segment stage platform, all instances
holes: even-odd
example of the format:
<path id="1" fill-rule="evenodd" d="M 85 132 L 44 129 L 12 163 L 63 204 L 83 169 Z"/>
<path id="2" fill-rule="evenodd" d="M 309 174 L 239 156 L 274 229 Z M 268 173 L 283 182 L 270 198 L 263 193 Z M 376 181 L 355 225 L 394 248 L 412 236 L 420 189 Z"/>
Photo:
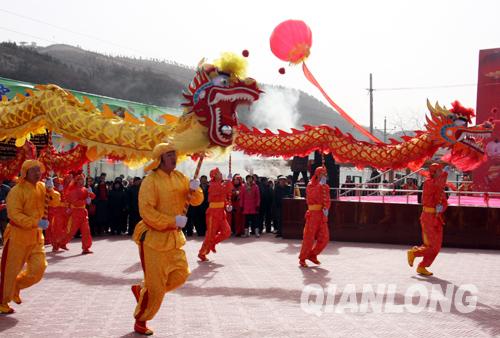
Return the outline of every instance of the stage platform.
<path id="1" fill-rule="evenodd" d="M 386 195 L 364 196 L 341 196 L 338 200 L 344 201 L 384 203 L 413 204 L 418 204 L 417 195 Z M 461 206 L 484 207 L 500 208 L 500 196 L 496 197 L 491 197 L 486 201 L 484 195 L 474 196 L 463 196 L 451 195 L 448 199 L 449 206 Z"/>
<path id="2" fill-rule="evenodd" d="M 421 226 L 419 220 L 422 209 L 421 205 L 417 203 L 417 195 L 406 196 L 348 196 L 332 201 L 329 220 L 330 238 L 334 241 L 351 241 L 377 243 L 414 245 L 421 244 Z M 458 196 L 450 196 L 450 204 L 444 215 L 446 223 L 444 228 L 443 241 L 443 246 L 465 248 L 490 249 L 500 249 L 500 207 L 496 207 L 500 200 L 489 198 L 490 207 L 484 207 L 484 197 L 474 196 L 460 196 L 460 206 L 458 206 Z M 305 222 L 304 217 L 307 208 L 304 197 L 283 200 L 282 231 L 284 238 L 301 239 Z"/>
<path id="3" fill-rule="evenodd" d="M 297 258 L 302 243 L 298 240 L 275 239 L 274 235 L 266 234 L 259 238 L 231 238 L 217 247 L 218 254 L 208 256 L 213 261 L 206 263 L 198 262 L 196 256 L 201 244 L 200 238 L 188 239 L 185 249 L 192 274 L 184 286 L 165 296 L 162 307 L 154 320 L 149 323 L 155 331 L 154 337 L 189 338 L 193 337 L 220 338 L 246 337 L 253 338 L 370 337 L 391 338 L 414 337 L 425 338 L 490 337 L 500 335 L 500 254 L 496 251 L 444 248 L 431 268 L 436 276 L 428 278 L 419 277 L 406 263 L 407 246 L 332 242 L 320 257 L 322 266 L 305 269 L 299 268 Z M 93 255 L 81 256 L 79 239 L 69 244 L 70 251 L 58 254 L 47 253 L 48 267 L 41 282 L 21 293 L 23 305 L 13 304 L 16 314 L 0 317 L 0 336 L 8 338 L 95 338 L 142 337 L 132 332 L 135 301 L 129 286 L 140 281 L 142 274 L 137 247 L 129 238 L 121 237 L 95 238 Z M 470 313 L 460 313 L 454 305 L 449 313 L 424 311 L 417 313 L 376 313 L 370 310 L 366 313 L 322 313 L 321 317 L 301 310 L 300 300 L 304 286 L 314 284 L 324 287 L 337 285 L 336 304 L 347 284 L 354 285 L 358 293 L 366 283 L 376 288 L 378 283 L 396 285 L 395 303 L 402 304 L 405 290 L 417 284 L 429 290 L 434 287 L 450 288 L 455 292 L 461 285 L 474 284 L 478 289 L 476 310 Z"/>

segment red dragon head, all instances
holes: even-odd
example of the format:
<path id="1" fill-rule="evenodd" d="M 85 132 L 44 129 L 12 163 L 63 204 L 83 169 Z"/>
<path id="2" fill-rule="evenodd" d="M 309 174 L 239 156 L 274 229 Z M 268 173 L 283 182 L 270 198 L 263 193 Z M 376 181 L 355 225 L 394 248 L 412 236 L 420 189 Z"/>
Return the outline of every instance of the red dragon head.
<path id="1" fill-rule="evenodd" d="M 473 126 L 468 125 L 474 115 L 473 109 L 462 107 L 458 101 L 452 103 L 453 108 L 449 110 L 445 108 L 440 107 L 438 103 L 433 107 L 428 100 L 427 105 L 431 113 L 431 118 L 426 117 L 427 121 L 426 127 L 432 138 L 438 146 L 452 150 L 441 159 L 448 162 L 463 170 L 472 170 L 485 160 L 485 155 L 483 141 L 492 134 L 494 126 L 492 122 L 486 122 L 482 124 Z"/>
<path id="2" fill-rule="evenodd" d="M 214 65 L 201 62 L 191 83 L 183 95 L 189 101 L 183 104 L 186 114 L 194 113 L 200 124 L 208 129 L 208 137 L 212 146 L 228 147 L 233 143 L 233 130 L 239 124 L 236 110 L 238 106 L 244 104 L 248 105 L 259 99 L 260 92 L 256 80 L 244 76 L 246 61 L 231 53 L 225 53 Z"/>

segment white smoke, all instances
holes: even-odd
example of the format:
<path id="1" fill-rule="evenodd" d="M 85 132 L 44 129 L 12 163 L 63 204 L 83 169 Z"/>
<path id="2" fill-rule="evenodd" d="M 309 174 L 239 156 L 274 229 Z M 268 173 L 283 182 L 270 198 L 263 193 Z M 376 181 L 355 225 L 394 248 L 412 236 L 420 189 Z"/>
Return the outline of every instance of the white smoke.
<path id="1" fill-rule="evenodd" d="M 245 112 L 249 117 L 248 127 L 256 127 L 260 129 L 266 128 L 276 132 L 277 128 L 288 132 L 292 128 L 298 127 L 299 114 L 297 105 L 299 101 L 300 94 L 298 90 L 287 88 L 280 88 L 269 86 L 264 86 L 264 92 L 256 103 L 253 104 L 249 112 Z M 231 170 L 232 174 L 238 173 L 244 177 L 249 174 L 254 174 L 275 179 L 279 175 L 287 175 L 291 173 L 288 161 L 278 158 L 265 158 L 257 156 L 249 156 L 242 153 L 233 151 L 232 154 L 232 166 Z M 207 175 L 212 168 L 218 167 L 225 177 L 229 171 L 228 162 L 228 155 L 224 158 L 219 158 L 214 160 L 206 159 L 203 163 L 201 174 Z M 188 160 L 183 163 L 179 164 L 178 168 L 188 176 L 192 176 L 197 165 L 191 160 Z"/>
<path id="2" fill-rule="evenodd" d="M 268 86 L 264 86 L 264 92 L 256 103 L 253 104 L 250 114 L 250 120 L 253 126 L 260 128 L 267 128 L 274 131 L 277 129 L 288 130 L 291 128 L 296 128 L 299 119 L 299 115 L 297 107 L 300 95 L 298 90 L 287 88 L 279 88 Z"/>
<path id="3" fill-rule="evenodd" d="M 231 172 L 233 175 L 237 173 L 244 177 L 249 174 L 256 174 L 260 176 L 267 177 L 274 179 L 279 175 L 289 175 L 291 172 L 288 162 L 279 158 L 264 158 L 256 156 L 249 156 L 239 152 L 233 151 L 231 154 L 232 159 Z M 205 159 L 202 165 L 200 175 L 208 175 L 210 170 L 217 166 L 225 178 L 229 172 L 228 157 L 225 158 L 219 158 L 215 160 L 209 159 Z M 196 163 L 190 159 L 178 164 L 177 169 L 190 177 L 195 173 Z"/>

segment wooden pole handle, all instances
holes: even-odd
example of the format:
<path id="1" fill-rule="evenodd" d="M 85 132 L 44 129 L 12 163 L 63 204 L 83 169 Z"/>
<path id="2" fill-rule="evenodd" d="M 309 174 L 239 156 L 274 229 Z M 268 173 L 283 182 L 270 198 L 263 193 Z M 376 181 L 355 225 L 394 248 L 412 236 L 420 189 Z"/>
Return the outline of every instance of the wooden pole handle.
<path id="1" fill-rule="evenodd" d="M 185 216 L 187 213 L 189 207 L 193 192 L 192 190 L 189 190 L 188 197 L 187 195 L 186 201 L 184 206 L 183 215 Z M 197 179 L 199 175 L 201 168 L 203 162 L 204 156 L 200 156 L 195 172 L 194 177 L 194 179 Z"/>

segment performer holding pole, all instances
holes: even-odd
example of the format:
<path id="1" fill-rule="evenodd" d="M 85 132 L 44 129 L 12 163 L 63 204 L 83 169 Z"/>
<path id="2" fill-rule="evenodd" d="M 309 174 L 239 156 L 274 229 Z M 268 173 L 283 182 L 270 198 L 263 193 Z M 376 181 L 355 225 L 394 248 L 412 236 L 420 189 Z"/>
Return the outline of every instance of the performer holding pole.
<path id="1" fill-rule="evenodd" d="M 448 174 L 443 169 L 441 165 L 437 163 L 433 163 L 429 169 L 429 176 L 424 183 L 422 200 L 423 208 L 422 213 L 420 218 L 422 230 L 423 244 L 420 246 L 416 246 L 407 251 L 407 256 L 408 264 L 412 267 L 416 257 L 424 257 L 416 269 L 417 273 L 426 276 L 434 274 L 426 269 L 430 266 L 438 254 L 441 248 L 442 242 L 444 220 L 443 219 L 443 214 L 447 207 L 447 202 L 445 190 L 446 182 Z"/>
<path id="2" fill-rule="evenodd" d="M 140 258 L 144 275 L 143 283 L 131 287 L 137 303 L 134 313 L 135 320 L 134 331 L 144 335 L 150 335 L 154 332 L 147 327 L 147 321 L 153 319 L 160 307 L 165 294 L 184 284 L 190 273 L 185 253 L 182 248 L 186 241 L 181 229 L 186 225 L 185 206 L 186 200 L 195 207 L 203 202 L 203 193 L 199 186 L 199 182 L 196 178 L 191 180 L 179 171 L 175 170 L 177 162 L 177 152 L 171 144 L 162 143 L 155 146 L 152 153 L 153 162 L 144 169 L 153 171 L 143 180 L 139 193 L 139 209 L 142 220 L 137 224 L 133 235 L 133 239 L 139 247 Z M 201 157 L 198 166 L 201 166 Z"/>
<path id="3" fill-rule="evenodd" d="M 299 265 L 302 267 L 307 267 L 305 260 L 309 260 L 318 266 L 320 262 L 317 257 L 327 245 L 329 241 L 328 216 L 331 201 L 329 187 L 327 183 L 327 169 L 323 166 L 317 168 L 306 189 L 306 201 L 308 208 L 306 215 L 306 223 L 304 228 L 302 248 L 299 257 Z"/>
<path id="4" fill-rule="evenodd" d="M 207 232 L 201 248 L 200 248 L 198 256 L 201 261 L 206 261 L 208 260 L 206 256 L 211 251 L 215 253 L 217 244 L 230 237 L 231 233 L 231 229 L 227 219 L 226 212 L 231 212 L 232 208 L 231 204 L 228 204 L 233 188 L 230 176 L 225 182 L 222 178 L 222 174 L 218 168 L 210 170 L 210 177 L 211 179 L 208 192 L 209 207 L 206 212 L 206 216 Z"/>

